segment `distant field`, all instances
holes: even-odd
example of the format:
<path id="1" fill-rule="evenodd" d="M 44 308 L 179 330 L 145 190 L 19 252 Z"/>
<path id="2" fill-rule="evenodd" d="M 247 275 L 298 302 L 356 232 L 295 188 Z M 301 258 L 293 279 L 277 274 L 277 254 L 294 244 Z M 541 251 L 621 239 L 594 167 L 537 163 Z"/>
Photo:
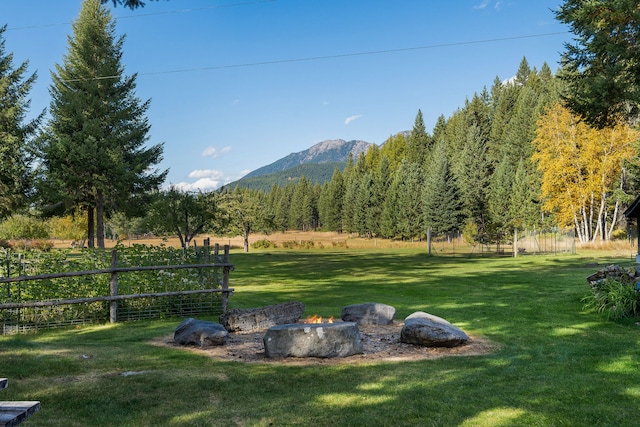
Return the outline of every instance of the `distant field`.
<path id="1" fill-rule="evenodd" d="M 282 248 L 284 242 L 295 242 L 301 245 L 305 242 L 313 242 L 314 248 L 390 249 L 399 248 L 422 248 L 427 249 L 427 241 L 404 241 L 375 238 L 369 239 L 357 237 L 344 233 L 318 231 L 314 232 L 289 231 L 284 233 L 260 234 L 252 234 L 249 239 L 250 245 L 260 240 L 266 239 L 276 244 L 277 248 Z M 623 239 L 610 242 L 597 242 L 586 244 L 575 243 L 577 251 L 586 251 L 590 253 L 616 257 L 634 258 L 637 251 L 635 240 L 631 242 Z M 432 247 L 434 255 L 457 254 L 480 254 L 482 250 L 478 247 L 474 248 L 460 237 L 450 242 L 433 242 Z M 232 249 L 243 249 L 243 241 L 241 236 L 224 237 L 205 235 L 199 235 L 193 240 L 200 247 L 206 237 L 211 238 L 211 244 L 230 245 Z M 158 245 L 163 244 L 173 247 L 181 247 L 178 237 L 170 237 L 166 238 L 145 238 L 124 240 L 123 245 L 137 244 Z M 57 240 L 53 242 L 57 248 L 63 248 L 70 247 L 71 241 Z M 113 240 L 106 240 L 106 247 L 113 247 L 117 242 Z M 484 250 L 494 251 L 496 246 Z M 507 249 L 504 253 L 509 254 L 512 249 Z"/>

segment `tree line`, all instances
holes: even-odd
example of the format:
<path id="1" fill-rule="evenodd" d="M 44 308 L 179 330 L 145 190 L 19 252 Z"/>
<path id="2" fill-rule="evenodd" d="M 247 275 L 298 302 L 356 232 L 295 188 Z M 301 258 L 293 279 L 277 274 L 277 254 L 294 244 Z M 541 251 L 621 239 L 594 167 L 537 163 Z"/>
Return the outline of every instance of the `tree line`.
<path id="1" fill-rule="evenodd" d="M 358 158 L 351 158 L 344 170 L 335 169 L 330 180 L 318 185 L 306 178 L 264 191 L 236 188 L 207 193 L 183 193 L 174 188 L 160 190 L 168 171 L 157 169 L 163 154 L 163 144 L 147 146 L 150 125 L 145 115 L 150 103 L 135 96 L 136 74 L 127 76 L 121 61 L 125 38 L 116 36 L 115 22 L 101 0 L 85 0 L 68 42 L 68 52 L 52 73 L 50 112 L 26 121 L 29 106 L 28 94 L 38 75 L 28 75 L 28 62 L 14 66 L 12 53 L 6 51 L 3 34 L 7 26 L 0 28 L 0 218 L 10 218 L 2 233 L 8 236 L 17 229 L 30 230 L 28 218 L 64 218 L 63 223 L 82 224 L 87 245 L 104 247 L 104 236 L 134 232 L 175 233 L 185 246 L 200 232 L 245 235 L 245 249 L 252 231 L 325 230 L 396 239 L 421 239 L 431 232 L 442 235 L 459 231 L 475 242 L 488 243 L 519 230 L 552 226 L 574 228 L 580 240 L 610 239 L 621 226 L 621 213 L 639 189 L 640 175 L 636 127 L 638 110 L 637 31 L 640 15 L 634 1 L 620 2 L 565 0 L 555 18 L 570 25 L 577 38 L 574 44 L 569 44 L 555 75 L 547 64 L 532 69 L 524 57 L 513 79 L 506 81 L 497 78 L 448 117 L 440 116 L 431 132 L 426 130 L 422 114 L 418 109 L 411 132 L 393 135 Z M 139 8 L 145 3 L 115 0 L 113 4 Z M 56 227 L 58 236 L 75 227 Z"/>
<path id="2" fill-rule="evenodd" d="M 624 122 L 601 129 L 590 126 L 562 105 L 563 82 L 544 63 L 540 69 L 531 68 L 524 57 L 513 79 L 505 82 L 496 77 L 490 89 L 484 88 L 449 117 L 440 116 L 432 132 L 426 131 L 421 110 L 417 112 L 411 133 L 391 136 L 380 147 L 375 146 L 357 159 L 351 159 L 344 170 L 336 169 L 330 181 L 313 185 L 305 177 L 284 187 L 273 187 L 267 192 L 236 189 L 227 193 L 227 197 L 256 200 L 256 204 L 263 207 L 254 226 L 277 230 L 321 230 L 353 233 L 360 236 L 410 240 L 425 238 L 429 232 L 441 235 L 460 231 L 470 240 L 480 243 L 493 243 L 500 239 L 510 239 L 516 230 L 558 227 L 575 229 L 580 240 L 610 239 L 621 220 L 622 209 L 634 196 L 635 186 L 630 174 L 637 168 L 637 131 Z"/>

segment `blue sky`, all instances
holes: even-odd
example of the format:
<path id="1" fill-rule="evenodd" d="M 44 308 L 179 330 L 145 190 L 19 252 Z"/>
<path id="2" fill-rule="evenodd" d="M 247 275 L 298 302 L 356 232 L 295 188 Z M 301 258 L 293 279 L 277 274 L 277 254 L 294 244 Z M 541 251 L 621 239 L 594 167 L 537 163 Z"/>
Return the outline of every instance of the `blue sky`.
<path id="1" fill-rule="evenodd" d="M 152 126 L 149 144 L 164 143 L 164 159 L 160 167 L 170 169 L 167 182 L 188 190 L 209 190 L 235 180 L 253 170 L 326 139 L 363 140 L 381 145 L 390 135 L 412 128 L 418 109 L 422 111 L 427 129 L 431 131 L 439 115 L 447 117 L 485 86 L 490 88 L 496 76 L 504 80 L 513 76 L 524 56 L 532 67 L 539 68 L 545 62 L 556 72 L 564 43 L 572 40 L 567 28 L 556 21 L 552 11 L 558 8 L 562 0 L 148 0 L 146 7 L 133 11 L 107 4 L 117 21 L 117 33 L 126 35 L 123 61 L 127 75 L 138 73 L 136 95 L 144 100 L 151 99 L 148 117 Z M 67 52 L 67 36 L 72 34 L 71 23 L 78 15 L 82 0 L 0 0 L 0 25 L 6 24 L 5 49 L 15 54 L 14 66 L 28 59 L 30 72 L 37 71 L 38 79 L 31 93 L 31 110 L 34 115 L 49 106 L 50 73 Z"/>

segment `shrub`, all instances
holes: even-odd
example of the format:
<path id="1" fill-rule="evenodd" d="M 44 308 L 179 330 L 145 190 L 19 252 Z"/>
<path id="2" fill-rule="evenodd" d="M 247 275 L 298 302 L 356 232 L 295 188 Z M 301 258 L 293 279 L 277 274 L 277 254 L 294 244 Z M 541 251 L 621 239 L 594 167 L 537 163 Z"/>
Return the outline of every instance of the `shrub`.
<path id="1" fill-rule="evenodd" d="M 286 249 L 310 249 L 315 247 L 315 242 L 312 240 L 301 240 L 299 241 L 286 241 L 282 242 L 282 247 Z"/>
<path id="2" fill-rule="evenodd" d="M 30 216 L 19 214 L 15 214 L 5 220 L 0 225 L 0 239 L 10 240 L 13 239 L 40 239 L 49 237 L 48 227 L 44 222 Z"/>
<path id="3" fill-rule="evenodd" d="M 273 242 L 267 239 L 262 239 L 252 243 L 251 247 L 255 249 L 262 249 L 275 248 L 276 244 Z"/>
<path id="4" fill-rule="evenodd" d="M 588 310 L 593 310 L 604 315 L 610 320 L 616 320 L 628 317 L 638 316 L 640 313 L 640 293 L 637 289 L 637 285 L 633 282 L 622 279 L 612 279 L 610 278 L 592 285 L 592 293 L 582 299 L 585 304 L 584 308 Z"/>

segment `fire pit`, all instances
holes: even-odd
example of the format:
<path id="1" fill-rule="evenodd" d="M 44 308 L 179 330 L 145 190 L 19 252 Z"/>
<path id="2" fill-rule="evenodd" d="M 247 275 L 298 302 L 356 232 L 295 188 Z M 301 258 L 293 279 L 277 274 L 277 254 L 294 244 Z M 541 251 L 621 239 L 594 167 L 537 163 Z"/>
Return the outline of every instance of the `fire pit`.
<path id="1" fill-rule="evenodd" d="M 322 358 L 345 357 L 357 354 L 363 353 L 363 346 L 357 324 L 353 322 L 339 322 L 335 323 L 310 323 L 277 325 L 268 329 L 263 338 L 266 357 L 317 357 Z"/>

